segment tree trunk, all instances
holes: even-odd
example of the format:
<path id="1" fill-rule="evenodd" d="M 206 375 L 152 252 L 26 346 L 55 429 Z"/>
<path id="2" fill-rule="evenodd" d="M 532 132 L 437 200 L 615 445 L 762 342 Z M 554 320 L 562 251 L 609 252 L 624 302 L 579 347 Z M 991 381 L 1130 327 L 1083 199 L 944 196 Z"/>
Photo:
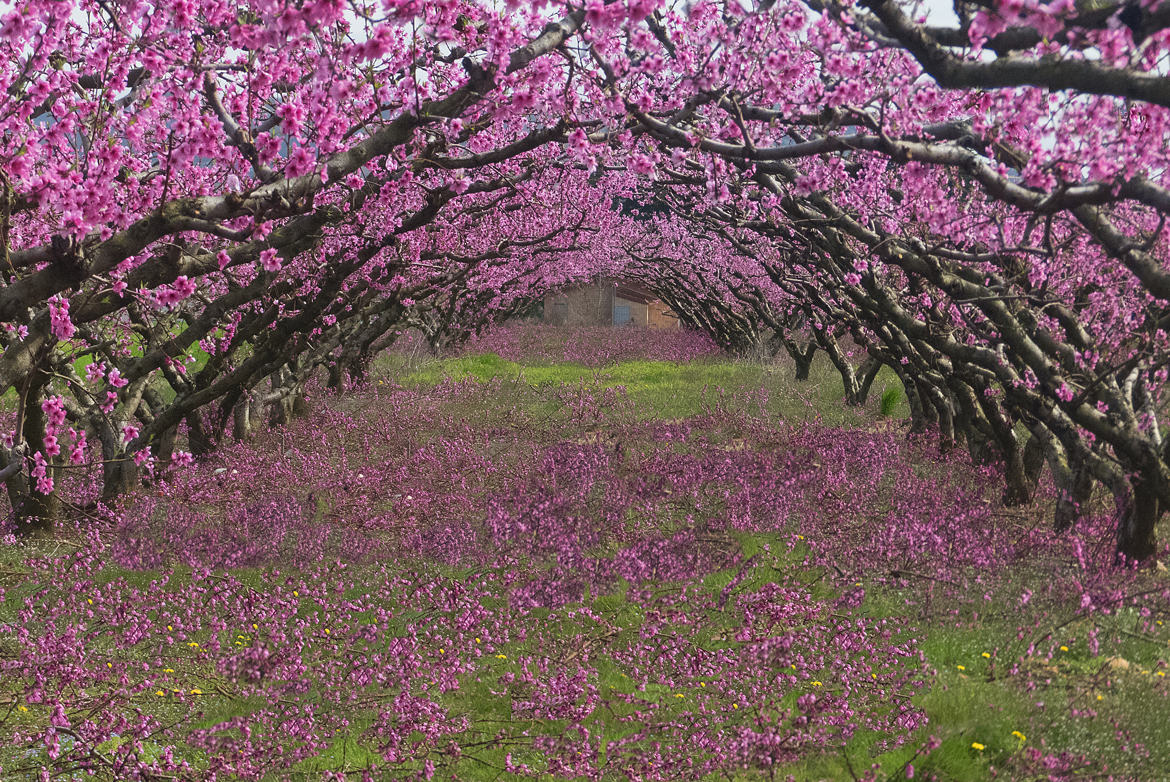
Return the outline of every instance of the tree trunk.
<path id="1" fill-rule="evenodd" d="M 1030 480 L 1025 465 L 1025 451 L 1017 445 L 1005 454 L 1004 467 L 1005 488 L 1002 497 L 1003 504 L 1008 507 L 1022 506 L 1030 503 L 1034 495 L 1035 483 Z"/>
<path id="2" fill-rule="evenodd" d="M 917 384 L 900 368 L 894 368 L 895 372 L 902 384 L 910 410 L 911 424 L 909 431 L 912 435 L 925 432 L 929 427 L 926 412 L 923 405 L 923 401 L 918 392 Z"/>
<path id="3" fill-rule="evenodd" d="M 1119 560 L 1123 560 L 1127 563 L 1142 563 L 1152 558 L 1156 552 L 1154 536 L 1154 530 L 1161 513 L 1160 505 L 1154 493 L 1146 489 L 1139 480 L 1134 480 L 1132 490 L 1132 495 L 1120 504 L 1117 537 L 1117 555 Z"/>
<path id="4" fill-rule="evenodd" d="M 172 426 L 156 437 L 151 444 L 151 451 L 157 463 L 161 466 L 165 466 L 171 464 L 178 439 L 178 426 Z"/>
<path id="5" fill-rule="evenodd" d="M 810 375 L 811 368 L 817 347 L 816 342 L 811 342 L 802 350 L 793 340 L 781 337 L 782 343 L 785 350 L 795 364 L 795 381 L 807 381 Z"/>
<path id="6" fill-rule="evenodd" d="M 874 382 L 883 364 L 882 361 L 876 358 L 870 357 L 859 367 L 855 373 L 858 381 L 858 385 L 855 398 L 858 405 L 864 405 L 872 388 Z"/>
<path id="7" fill-rule="evenodd" d="M 1093 477 L 1083 457 L 1072 456 L 1068 460 L 1068 467 L 1062 474 L 1057 482 L 1058 494 L 1054 516 L 1054 531 L 1061 534 L 1071 528 L 1083 515 L 1085 506 L 1091 498 L 1094 482 Z"/>
<path id="8" fill-rule="evenodd" d="M 956 444 L 956 431 L 952 405 L 946 395 L 937 387 L 930 385 L 927 389 L 929 404 L 934 410 L 937 424 L 939 440 L 939 452 L 944 454 L 953 450 Z"/>
<path id="9" fill-rule="evenodd" d="M 198 459 L 215 451 L 216 444 L 208 432 L 204 422 L 202 413 L 198 410 L 194 410 L 185 417 L 188 425 L 188 439 L 191 454 Z"/>
<path id="10" fill-rule="evenodd" d="M 809 379 L 813 356 L 812 350 L 804 355 L 797 354 L 800 357 L 794 358 L 796 366 L 795 381 L 806 381 Z"/>
<path id="11" fill-rule="evenodd" d="M 253 432 L 251 399 L 245 397 L 238 402 L 233 410 L 233 438 L 237 441 L 244 441 L 250 439 Z"/>
<path id="12" fill-rule="evenodd" d="M 342 363 L 344 356 L 338 356 L 337 358 L 326 365 L 327 378 L 326 383 L 326 388 L 331 391 L 339 391 L 343 390 L 344 371 L 342 367 Z"/>
<path id="13" fill-rule="evenodd" d="M 15 477 L 23 480 L 10 480 L 7 485 L 17 533 L 24 534 L 51 529 L 60 514 L 60 502 L 55 492 L 45 494 L 38 491 L 36 479 L 24 476 L 23 471 Z M 31 454 L 39 450 L 43 452 L 46 423 L 46 416 L 41 407 L 43 392 L 51 376 L 35 368 L 28 378 L 23 401 L 21 435 Z M 52 459 L 48 459 L 47 476 L 53 477 Z"/>
<path id="14" fill-rule="evenodd" d="M 138 466 L 130 456 L 125 455 L 111 460 L 106 460 L 103 466 L 103 485 L 101 499 L 104 504 L 111 507 L 116 504 L 120 496 L 135 489 L 140 485 L 141 477 Z"/>

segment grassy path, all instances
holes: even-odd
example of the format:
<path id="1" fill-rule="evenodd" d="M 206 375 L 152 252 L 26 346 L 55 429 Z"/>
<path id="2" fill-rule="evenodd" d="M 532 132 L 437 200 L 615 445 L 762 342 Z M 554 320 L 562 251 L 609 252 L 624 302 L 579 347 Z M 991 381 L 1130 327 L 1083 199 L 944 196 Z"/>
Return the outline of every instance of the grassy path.
<path id="1" fill-rule="evenodd" d="M 897 417 L 841 408 L 830 368 L 818 365 L 812 382 L 794 385 L 786 368 L 706 359 L 687 363 L 633 360 L 599 369 L 548 361 L 521 364 L 478 354 L 436 363 L 386 358 L 368 389 L 316 402 L 314 415 L 158 484 L 99 529 L 0 548 L 0 775 L 5 779 L 65 778 L 304 779 L 337 778 L 544 779 L 985 779 L 1170 778 L 1170 703 L 1167 699 L 1170 585 L 1163 573 L 1115 573 L 1105 569 L 1095 524 L 1059 541 L 1046 534 L 1041 509 L 1002 509 L 995 475 L 906 438 Z"/>

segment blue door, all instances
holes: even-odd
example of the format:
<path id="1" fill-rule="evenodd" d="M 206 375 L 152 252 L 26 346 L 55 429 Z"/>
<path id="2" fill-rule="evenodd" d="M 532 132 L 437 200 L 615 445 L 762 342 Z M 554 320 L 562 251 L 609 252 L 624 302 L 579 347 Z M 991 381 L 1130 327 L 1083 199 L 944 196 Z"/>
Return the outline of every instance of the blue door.
<path id="1" fill-rule="evenodd" d="M 629 305 L 615 305 L 613 312 L 613 325 L 625 325 L 631 323 L 631 315 Z"/>

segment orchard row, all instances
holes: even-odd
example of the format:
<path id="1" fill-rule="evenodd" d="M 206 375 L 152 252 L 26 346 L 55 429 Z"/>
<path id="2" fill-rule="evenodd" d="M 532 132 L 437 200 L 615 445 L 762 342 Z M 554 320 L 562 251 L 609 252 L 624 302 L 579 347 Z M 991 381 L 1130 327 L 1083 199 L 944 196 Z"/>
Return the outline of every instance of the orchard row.
<path id="1" fill-rule="evenodd" d="M 0 472 L 21 530 L 49 524 L 72 499 L 59 489 L 64 471 L 100 465 L 106 504 L 151 475 L 249 435 L 259 415 L 285 421 L 316 373 L 338 387 L 364 376 L 372 358 L 410 328 L 448 345 L 527 308 L 548 291 L 601 275 L 639 279 L 724 347 L 785 349 L 802 361 L 824 349 L 845 377 L 847 403 L 861 400 L 877 367 L 888 366 L 901 377 L 917 428 L 937 430 L 943 450 L 964 443 L 979 461 L 1004 465 L 1006 502 L 1029 503 L 1045 463 L 1061 491 L 1054 528 L 1065 529 L 1081 517 L 1097 486 L 1113 499 L 1118 555 L 1136 561 L 1154 555 L 1154 528 L 1170 498 L 1170 468 L 1160 420 L 1168 367 L 1166 235 L 1170 89 L 1162 74 L 1170 43 L 1170 3 L 959 2 L 955 17 L 924 19 L 912 2 L 605 0 L 551 4 L 523 0 L 166 2 L 29 0 L 0 18 L 0 244 L 0 387 L 19 411 L 3 438 Z"/>

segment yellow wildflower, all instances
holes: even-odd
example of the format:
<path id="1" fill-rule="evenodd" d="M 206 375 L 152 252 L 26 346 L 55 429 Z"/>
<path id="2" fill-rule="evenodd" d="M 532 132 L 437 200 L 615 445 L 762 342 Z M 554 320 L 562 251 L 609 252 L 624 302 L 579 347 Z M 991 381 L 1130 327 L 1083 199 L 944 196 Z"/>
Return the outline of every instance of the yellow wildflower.
<path id="1" fill-rule="evenodd" d="M 676 693 L 675 696 L 676 698 L 681 699 L 685 697 L 683 693 Z"/>
<path id="2" fill-rule="evenodd" d="M 965 671 L 966 670 L 965 666 L 961 665 L 957 665 L 956 668 L 961 671 Z"/>
<path id="3" fill-rule="evenodd" d="M 738 704 L 734 703 L 732 705 L 733 709 L 734 709 L 738 710 L 739 708 Z"/>
<path id="4" fill-rule="evenodd" d="M 187 645 L 191 648 L 198 648 L 199 646 L 200 645 L 196 642 L 188 642 Z"/>
<path id="5" fill-rule="evenodd" d="M 981 656 L 986 659 L 990 659 L 990 654 L 986 652 L 983 652 Z"/>
<path id="6" fill-rule="evenodd" d="M 812 685 L 816 687 L 820 687 L 822 686 L 822 682 L 815 680 L 811 682 Z"/>
<path id="7" fill-rule="evenodd" d="M 169 673 L 173 673 L 175 672 L 174 669 L 170 668 L 166 668 L 165 670 L 164 668 L 164 672 Z"/>
<path id="8" fill-rule="evenodd" d="M 24 712 L 28 712 L 28 707 L 24 705 L 20 705 L 17 707 L 19 711 Z"/>
<path id="9" fill-rule="evenodd" d="M 1064 652 L 1068 652 L 1070 648 L 1064 645 L 1063 645 L 1061 646 L 1060 647 L 1060 651 Z"/>
<path id="10" fill-rule="evenodd" d="M 154 693 L 158 696 L 165 696 L 165 692 L 162 690 L 158 690 Z"/>
<path id="11" fill-rule="evenodd" d="M 985 749 L 985 745 L 981 743 L 977 742 L 973 742 L 971 745 L 972 748 L 978 751 L 982 751 Z"/>
<path id="12" fill-rule="evenodd" d="M 1015 737 L 1022 743 L 1026 741 L 1026 737 L 1021 731 L 1014 730 L 1011 735 Z"/>
<path id="13" fill-rule="evenodd" d="M 196 695 L 200 695 L 202 694 L 202 690 L 198 688 L 194 688 L 190 690 L 190 694 Z"/>
<path id="14" fill-rule="evenodd" d="M 87 599 L 87 604 L 92 605 L 93 603 L 93 602 L 92 598 Z"/>

